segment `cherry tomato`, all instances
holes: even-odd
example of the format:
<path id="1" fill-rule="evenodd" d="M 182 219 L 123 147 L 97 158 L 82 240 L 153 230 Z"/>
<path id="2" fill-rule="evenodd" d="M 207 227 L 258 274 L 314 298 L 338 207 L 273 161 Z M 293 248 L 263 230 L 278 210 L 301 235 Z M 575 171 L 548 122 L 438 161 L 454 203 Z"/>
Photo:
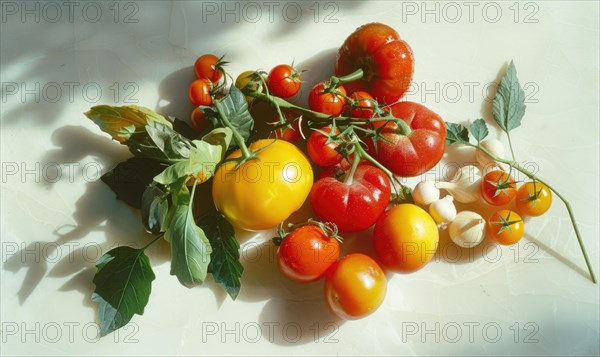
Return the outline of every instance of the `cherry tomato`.
<path id="1" fill-rule="evenodd" d="M 345 100 L 343 96 L 330 92 L 325 92 L 324 89 L 327 84 L 326 82 L 322 82 L 315 85 L 310 91 L 308 101 L 311 110 L 334 116 L 340 115 L 343 111 Z M 346 90 L 341 86 L 334 89 L 346 96 Z"/>
<path id="2" fill-rule="evenodd" d="M 519 213 L 526 216 L 539 216 L 545 213 L 550 208 L 552 201 L 552 194 L 550 189 L 545 185 L 537 181 L 535 182 L 527 182 L 520 186 L 516 195 L 516 206 Z"/>
<path id="3" fill-rule="evenodd" d="M 351 108 L 350 116 L 356 118 L 363 118 L 368 119 L 373 116 L 374 100 L 372 96 L 368 93 L 363 91 L 359 91 L 351 94 L 350 97 L 356 101 Z"/>
<path id="4" fill-rule="evenodd" d="M 258 83 L 260 79 L 258 75 L 255 71 L 249 71 L 251 70 L 242 72 L 236 79 L 235 85 L 238 89 L 243 90 L 247 87 L 250 91 L 254 91 L 258 89 Z M 248 103 L 252 103 L 255 98 L 249 96 L 245 96 Z"/>
<path id="5" fill-rule="evenodd" d="M 391 270 L 407 273 L 415 271 L 423 267 L 434 255 L 437 249 L 439 240 L 439 234 L 437 226 L 432 217 L 423 209 L 413 204 L 400 204 L 385 212 L 378 220 L 374 229 L 374 248 L 383 266 Z"/>
<path id="6" fill-rule="evenodd" d="M 484 175 L 481 185 L 481 194 L 483 199 L 490 205 L 499 206 L 506 205 L 512 201 L 516 194 L 516 185 L 513 178 L 506 172 L 499 170 L 491 171 Z"/>
<path id="7" fill-rule="evenodd" d="M 391 186 L 388 177 L 382 170 L 368 164 L 359 164 L 354 173 L 349 170 L 341 178 L 332 170 L 324 172 L 321 178 L 315 182 L 311 190 L 310 197 L 311 207 L 320 220 L 335 223 L 340 231 L 349 232 L 355 232 L 364 230 L 373 225 L 385 210 L 389 202 L 391 194 Z"/>
<path id="8" fill-rule="evenodd" d="M 195 74 L 198 79 L 207 79 L 212 82 L 215 83 L 219 82 L 223 75 L 222 71 L 219 68 L 219 58 L 212 54 L 206 54 L 199 57 L 194 64 L 194 68 Z"/>
<path id="9" fill-rule="evenodd" d="M 212 105 L 212 99 L 211 95 L 212 83 L 209 79 L 197 79 L 191 83 L 188 93 L 190 100 L 194 106 L 208 106 Z"/>
<path id="10" fill-rule="evenodd" d="M 424 106 L 413 102 L 399 102 L 389 108 L 394 117 L 402 119 L 407 125 L 399 126 L 394 123 L 388 123 L 381 133 L 385 140 L 378 140 L 376 151 L 371 139 L 367 142 L 371 154 L 381 163 L 395 174 L 404 177 L 418 176 L 434 167 L 439 162 L 443 155 L 445 146 L 446 130 L 444 122 L 438 115 Z M 386 121 L 382 121 L 378 126 L 384 125 Z"/>
<path id="11" fill-rule="evenodd" d="M 320 166 L 330 166 L 335 165 L 342 161 L 343 157 L 341 154 L 336 151 L 338 144 L 334 142 L 326 143 L 328 139 L 325 135 L 317 131 L 313 131 L 307 140 L 307 153 L 313 162 Z M 322 131 L 327 133 L 331 133 L 331 128 L 330 126 L 319 129 Z M 341 133 L 336 127 L 336 134 Z"/>
<path id="12" fill-rule="evenodd" d="M 387 279 L 382 269 L 373 259 L 368 256 L 363 254 L 356 253 L 347 255 L 332 265 L 326 273 L 325 278 L 325 299 L 329 308 L 333 313 L 341 318 L 349 320 L 358 319 L 371 314 L 378 309 L 383 302 L 385 298 L 387 287 Z"/>
<path id="13" fill-rule="evenodd" d="M 414 63 L 413 53 L 410 47 L 405 41 L 401 40 L 397 32 L 389 26 L 378 23 L 370 23 L 359 28 L 347 38 L 339 50 L 335 67 L 336 76 L 345 76 L 361 68 L 364 73 L 362 79 L 345 84 L 346 88 L 350 93 L 362 90 L 369 92 L 380 103 L 392 104 L 399 100 L 406 92 L 411 82 L 413 73 Z"/>
<path id="14" fill-rule="evenodd" d="M 299 121 L 297 119 L 291 123 L 291 127 L 280 128 L 275 130 L 275 134 L 277 139 L 284 140 L 293 143 L 299 140 L 301 137 L 299 125 Z M 293 114 L 289 118 L 287 113 L 283 115 L 285 115 L 288 120 L 293 120 Z M 279 115 L 277 115 L 276 120 L 279 120 Z"/>
<path id="15" fill-rule="evenodd" d="M 491 237 L 500 244 L 505 245 L 511 245 L 518 242 L 523 237 L 524 231 L 524 225 L 521 217 L 516 212 L 509 210 L 500 210 L 491 215 L 486 225 L 486 230 Z"/>
<path id="16" fill-rule="evenodd" d="M 210 125 L 210 121 L 206 117 L 204 113 L 200 110 L 201 109 L 197 107 L 192 111 L 191 118 L 191 123 L 193 128 L 198 132 L 202 132 L 207 129 L 208 129 Z"/>
<path id="17" fill-rule="evenodd" d="M 335 238 L 331 238 L 326 235 L 321 228 L 315 225 L 305 225 L 294 230 L 283 239 L 277 253 L 277 262 L 281 271 L 286 277 L 299 282 L 309 282 L 317 280 L 322 277 L 330 266 L 337 261 L 339 254 L 339 243 Z"/>
<path id="18" fill-rule="evenodd" d="M 298 93 L 301 85 L 301 77 L 299 72 L 291 66 L 286 64 L 282 64 L 273 68 L 270 72 L 267 78 L 267 84 L 271 94 L 283 98 L 288 98 L 293 96 Z"/>

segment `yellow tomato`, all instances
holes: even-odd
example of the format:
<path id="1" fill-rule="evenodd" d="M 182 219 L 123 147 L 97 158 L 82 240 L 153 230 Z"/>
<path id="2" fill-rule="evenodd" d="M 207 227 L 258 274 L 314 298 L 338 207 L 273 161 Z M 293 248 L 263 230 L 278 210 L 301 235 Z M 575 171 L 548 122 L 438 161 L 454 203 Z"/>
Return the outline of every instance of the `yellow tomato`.
<path id="1" fill-rule="evenodd" d="M 241 90 L 248 85 L 248 84 L 251 80 L 256 81 L 260 80 L 255 75 L 255 71 L 245 71 L 240 74 L 236 79 L 235 84 L 236 87 Z M 255 90 L 259 87 L 258 86 L 257 84 L 251 84 L 248 88 L 251 90 Z M 254 99 L 253 97 L 246 96 L 246 99 L 248 103 L 252 103 Z"/>
<path id="2" fill-rule="evenodd" d="M 374 229 L 374 244 L 375 250 L 383 266 L 391 270 L 402 272 L 412 272 L 418 270 L 431 260 L 437 249 L 439 238 L 438 228 L 431 216 L 424 209 L 412 204 L 400 204 L 385 212 L 378 220 Z"/>
<path id="3" fill-rule="evenodd" d="M 552 194 L 549 188 L 545 185 L 539 182 L 534 183 L 532 182 L 525 183 L 518 189 L 516 199 L 516 205 L 518 212 L 526 216 L 539 216 L 545 213 L 550 208 L 552 201 Z"/>
<path id="4" fill-rule="evenodd" d="M 516 243 L 524 236 L 524 225 L 521 217 L 516 212 L 508 210 L 501 210 L 496 212 L 491 216 L 486 225 L 487 232 L 494 240 L 503 245 L 511 245 Z"/>
<path id="5" fill-rule="evenodd" d="M 256 142 L 249 146 L 250 151 L 254 152 L 260 149 L 257 153 L 258 159 L 245 162 L 236 169 L 237 162 L 226 162 L 218 168 L 214 176 L 212 192 L 216 207 L 236 227 L 247 230 L 262 230 L 274 227 L 286 219 L 294 212 L 300 208 L 306 199 L 311 189 L 313 181 L 313 174 L 311 166 L 305 155 L 294 145 L 282 140 L 263 139 Z M 242 157 L 241 151 L 236 149 L 226 160 Z"/>

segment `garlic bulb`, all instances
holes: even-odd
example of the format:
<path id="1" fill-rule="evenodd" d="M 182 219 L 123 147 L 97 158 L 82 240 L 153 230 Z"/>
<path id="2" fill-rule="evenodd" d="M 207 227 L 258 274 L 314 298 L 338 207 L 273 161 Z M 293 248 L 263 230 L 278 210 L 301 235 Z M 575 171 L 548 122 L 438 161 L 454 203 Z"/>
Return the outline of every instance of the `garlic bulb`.
<path id="1" fill-rule="evenodd" d="M 488 139 L 484 140 L 479 145 L 496 157 L 503 158 L 505 153 L 505 148 L 501 141 L 493 138 Z M 478 149 L 476 151 L 476 158 L 481 167 L 485 171 L 501 164 L 494 160 L 489 156 L 482 151 Z"/>
<path id="2" fill-rule="evenodd" d="M 412 192 L 412 197 L 416 203 L 423 206 L 427 206 L 433 202 L 439 200 L 440 196 L 440 191 L 436 186 L 435 182 L 431 181 L 422 181 L 417 184 Z"/>
<path id="3" fill-rule="evenodd" d="M 457 213 L 455 206 L 453 202 L 453 198 L 451 195 L 447 195 L 447 196 L 430 204 L 429 208 L 429 212 L 433 219 L 439 224 L 444 225 L 452 221 L 455 217 Z"/>
<path id="4" fill-rule="evenodd" d="M 470 203 L 475 202 L 480 199 L 480 184 L 482 177 L 480 170 L 476 167 L 471 165 L 468 165 L 461 168 L 450 182 L 442 181 L 436 183 L 436 187 L 438 188 L 447 190 L 457 202 L 464 203 Z"/>
<path id="5" fill-rule="evenodd" d="M 477 213 L 470 211 L 461 211 L 450 224 L 449 229 L 449 234 L 452 241 L 457 245 L 464 248 L 471 248 L 480 244 L 484 237 L 485 231 L 485 220 Z"/>

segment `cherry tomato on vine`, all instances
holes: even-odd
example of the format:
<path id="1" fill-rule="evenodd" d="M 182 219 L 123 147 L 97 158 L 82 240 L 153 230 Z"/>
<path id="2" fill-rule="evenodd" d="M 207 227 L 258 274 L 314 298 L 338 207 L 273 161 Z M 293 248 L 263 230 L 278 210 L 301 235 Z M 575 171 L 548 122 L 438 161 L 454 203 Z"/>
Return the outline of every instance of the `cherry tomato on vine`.
<path id="1" fill-rule="evenodd" d="M 213 86 L 211 81 L 207 79 L 197 79 L 191 83 L 188 92 L 189 98 L 193 105 L 197 107 L 200 106 L 208 106 L 212 105 L 211 90 Z"/>
<path id="2" fill-rule="evenodd" d="M 245 71 L 238 75 L 235 81 L 235 85 L 238 89 L 242 90 L 247 89 L 251 91 L 254 91 L 258 89 L 258 85 L 256 82 L 260 81 L 259 75 L 254 71 L 248 70 L 250 71 Z M 255 98 L 250 96 L 245 96 L 248 103 L 252 103 Z"/>
<path id="3" fill-rule="evenodd" d="M 351 106 L 350 116 L 356 118 L 363 118 L 368 119 L 373 117 L 374 107 L 374 100 L 372 96 L 368 93 L 363 91 L 359 91 L 351 94 L 349 97 L 357 101 Z"/>
<path id="4" fill-rule="evenodd" d="M 212 54 L 206 54 L 199 57 L 194 64 L 194 68 L 195 74 L 198 79 L 207 79 L 214 83 L 217 83 L 223 77 L 223 73 L 220 69 L 220 59 L 216 56 Z"/>
<path id="5" fill-rule="evenodd" d="M 405 41 L 401 40 L 397 32 L 389 26 L 379 23 L 370 23 L 360 27 L 347 38 L 339 50 L 335 67 L 336 76 L 345 76 L 361 68 L 364 74 L 362 79 L 345 84 L 347 91 L 352 92 L 363 90 L 368 92 L 381 103 L 392 104 L 399 100 L 406 92 L 411 82 L 413 73 L 414 63 L 413 53 L 410 47 Z"/>
<path id="6" fill-rule="evenodd" d="M 415 271 L 423 267 L 434 255 L 437 249 L 439 240 L 439 234 L 437 226 L 432 217 L 423 209 L 413 204 L 400 204 L 385 212 L 378 220 L 375 226 L 373 236 L 374 248 L 383 266 L 391 270 L 407 273 Z"/>
<path id="7" fill-rule="evenodd" d="M 277 263 L 282 273 L 287 277 L 295 281 L 302 282 L 311 282 L 317 280 L 322 277 L 330 266 L 337 261 L 339 254 L 339 242 L 334 238 L 328 237 L 321 227 L 314 225 L 306 225 L 295 229 L 282 240 L 277 253 Z"/>
<path id="8" fill-rule="evenodd" d="M 334 116 L 340 115 L 343 111 L 344 105 L 346 101 L 344 96 L 336 94 L 332 92 L 325 92 L 326 82 L 322 82 L 315 85 L 310 91 L 308 100 L 310 109 L 322 113 Z M 334 89 L 346 96 L 346 90 L 341 86 Z"/>
<path id="9" fill-rule="evenodd" d="M 443 155 L 445 146 L 446 130 L 445 124 L 441 117 L 421 104 L 410 102 L 400 102 L 388 107 L 394 117 L 401 118 L 404 123 L 399 124 L 388 122 L 381 134 L 385 140 L 378 140 L 376 151 L 371 139 L 367 142 L 370 154 L 395 174 L 404 177 L 417 176 L 431 169 L 439 162 Z M 384 125 L 386 121 L 381 121 L 378 126 Z"/>
<path id="10" fill-rule="evenodd" d="M 307 140 L 307 153 L 313 162 L 320 166 L 330 166 L 338 164 L 342 161 L 343 157 L 340 153 L 336 151 L 338 144 L 334 142 L 326 143 L 328 141 L 328 137 L 317 131 L 313 131 Z M 330 126 L 319 129 L 322 131 L 327 133 L 331 133 L 331 128 Z M 341 132 L 336 128 L 335 134 L 339 134 Z"/>
<path id="11" fill-rule="evenodd" d="M 512 201 L 516 194 L 516 185 L 514 179 L 506 172 L 499 170 L 491 171 L 484 175 L 481 185 L 481 194 L 483 199 L 490 205 L 499 206 L 506 205 Z"/>
<path id="12" fill-rule="evenodd" d="M 299 72 L 291 66 L 286 64 L 282 64 L 273 68 L 269 73 L 266 81 L 271 94 L 283 98 L 288 98 L 297 94 L 301 85 L 301 77 Z"/>
<path id="13" fill-rule="evenodd" d="M 326 170 L 314 184 L 311 190 L 310 197 L 311 207 L 320 220 L 335 223 L 340 231 L 349 232 L 355 232 L 364 230 L 373 225 L 385 210 L 389 202 L 391 194 L 391 187 L 389 179 L 385 173 L 378 168 L 368 164 L 359 164 L 353 173 L 350 169 L 341 175 L 333 170 Z"/>
<path id="14" fill-rule="evenodd" d="M 537 181 L 535 182 L 527 182 L 520 186 L 516 195 L 516 203 L 517 211 L 523 215 L 528 216 L 539 216 L 545 213 L 550 208 L 552 201 L 552 194 L 550 189 L 545 185 Z"/>
<path id="15" fill-rule="evenodd" d="M 192 112 L 191 117 L 191 126 L 198 132 L 202 132 L 210 127 L 210 122 L 203 112 L 199 109 L 201 108 L 196 107 Z"/>
<path id="16" fill-rule="evenodd" d="M 299 125 L 299 120 L 295 120 L 296 116 L 290 113 L 283 114 L 288 122 L 292 121 L 291 126 L 275 129 L 275 134 L 277 139 L 284 140 L 293 143 L 299 140 L 301 136 Z M 279 121 L 279 115 L 276 116 L 276 121 Z"/>
<path id="17" fill-rule="evenodd" d="M 491 238 L 492 238 L 500 244 L 505 245 L 511 245 L 516 243 L 523 237 L 524 231 L 524 225 L 521 217 L 516 212 L 509 210 L 500 210 L 491 215 L 486 225 L 486 229 Z"/>
<path id="18" fill-rule="evenodd" d="M 373 259 L 368 256 L 363 254 L 356 253 L 347 255 L 331 266 L 325 276 L 325 299 L 329 308 L 333 313 L 341 318 L 349 320 L 358 319 L 371 314 L 378 309 L 385 299 L 387 288 L 387 279 L 382 269 Z"/>

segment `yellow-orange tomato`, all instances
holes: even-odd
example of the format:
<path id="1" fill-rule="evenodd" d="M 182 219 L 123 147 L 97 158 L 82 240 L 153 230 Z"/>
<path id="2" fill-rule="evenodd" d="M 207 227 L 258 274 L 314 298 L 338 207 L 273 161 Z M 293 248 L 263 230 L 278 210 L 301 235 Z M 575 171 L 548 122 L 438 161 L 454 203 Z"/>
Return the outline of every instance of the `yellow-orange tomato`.
<path id="1" fill-rule="evenodd" d="M 521 217 L 516 212 L 509 210 L 500 210 L 491 215 L 486 225 L 487 232 L 497 243 L 504 245 L 511 245 L 517 243 L 522 237 L 524 233 L 524 225 Z"/>
<path id="2" fill-rule="evenodd" d="M 258 76 L 255 71 L 244 71 L 236 78 L 235 85 L 238 89 L 242 90 L 248 86 L 247 90 L 254 91 L 258 89 L 258 85 L 257 83 L 261 80 Z M 251 103 L 254 101 L 254 97 L 246 96 L 247 103 Z"/>
<path id="3" fill-rule="evenodd" d="M 438 228 L 432 217 L 424 209 L 412 204 L 400 204 L 383 213 L 376 223 L 374 231 L 374 244 L 375 250 L 383 266 L 388 269 L 400 272 L 412 272 L 418 270 L 431 260 L 437 249 L 439 238 Z"/>
<path id="4" fill-rule="evenodd" d="M 545 213 L 550 208 L 552 201 L 552 194 L 549 188 L 545 185 L 539 182 L 531 182 L 527 182 L 518 189 L 516 199 L 516 205 L 518 212 L 526 216 L 539 216 Z"/>
<path id="5" fill-rule="evenodd" d="M 385 298 L 387 287 L 387 279 L 382 269 L 373 259 L 366 255 L 365 254 L 350 254 L 344 257 L 329 268 L 325 276 L 325 296 L 326 302 L 331 311 L 338 316 L 345 319 L 358 319 L 366 316 L 372 313 L 381 305 Z"/>
<path id="6" fill-rule="evenodd" d="M 313 173 L 310 163 L 304 154 L 294 145 L 282 140 L 275 140 L 266 139 L 257 141 L 249 146 L 250 151 L 256 152 L 257 159 L 245 162 L 236 169 L 237 163 L 233 161 L 226 162 L 219 167 L 214 175 L 212 192 L 216 208 L 236 227 L 247 230 L 262 230 L 274 227 L 289 217 L 294 212 L 300 208 L 306 199 L 311 189 L 313 181 Z M 239 158 L 243 155 L 239 149 L 228 156 L 226 160 Z"/>

